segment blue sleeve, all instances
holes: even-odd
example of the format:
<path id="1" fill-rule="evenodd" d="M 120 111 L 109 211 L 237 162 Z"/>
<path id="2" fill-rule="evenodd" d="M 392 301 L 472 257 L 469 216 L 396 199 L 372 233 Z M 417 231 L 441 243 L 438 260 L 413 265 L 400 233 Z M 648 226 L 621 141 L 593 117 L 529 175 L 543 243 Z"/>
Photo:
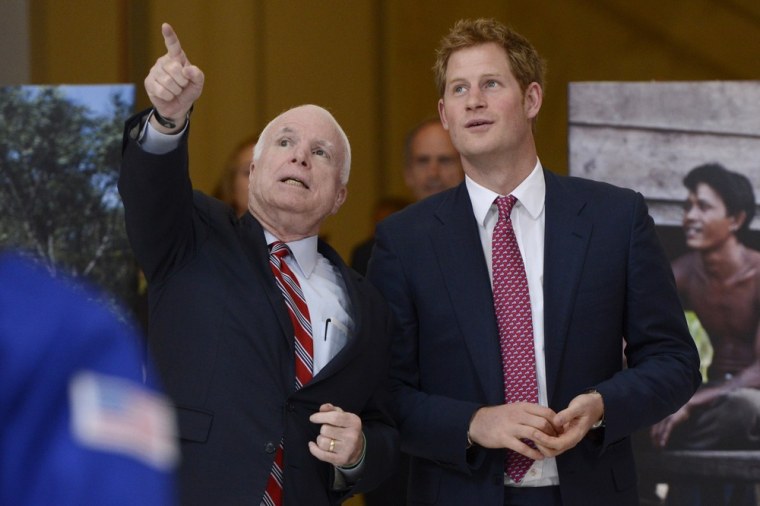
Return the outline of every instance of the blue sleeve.
<path id="1" fill-rule="evenodd" d="M 68 282 L 51 278 L 43 271 L 14 256 L 0 257 L 0 455 L 0 504 L 27 505 L 165 505 L 174 504 L 174 469 L 178 456 L 172 411 L 157 386 L 143 382 L 145 364 L 141 356 L 140 336 L 102 304 L 94 301 L 95 295 Z"/>

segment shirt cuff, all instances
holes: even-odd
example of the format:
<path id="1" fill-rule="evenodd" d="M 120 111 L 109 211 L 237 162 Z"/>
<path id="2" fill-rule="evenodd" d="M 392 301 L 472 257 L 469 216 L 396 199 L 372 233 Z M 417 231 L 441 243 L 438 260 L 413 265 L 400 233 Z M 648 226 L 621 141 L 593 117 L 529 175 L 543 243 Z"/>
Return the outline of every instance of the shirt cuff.
<path id="1" fill-rule="evenodd" d="M 346 488 L 346 485 L 357 482 L 363 473 L 365 466 L 365 461 L 367 445 L 366 437 L 362 431 L 363 443 L 363 450 L 359 460 L 355 465 L 349 467 L 335 466 L 337 472 L 335 474 L 335 485 L 337 489 Z M 343 485 L 342 487 L 337 485 Z"/>
<path id="2" fill-rule="evenodd" d="M 188 128 L 189 122 L 186 122 L 185 126 L 178 132 L 173 134 L 165 134 L 155 129 L 150 123 L 150 119 L 153 114 L 152 110 L 148 116 L 142 131 L 138 138 L 138 142 L 144 151 L 156 155 L 163 155 L 175 149 L 179 146 L 182 136 Z"/>

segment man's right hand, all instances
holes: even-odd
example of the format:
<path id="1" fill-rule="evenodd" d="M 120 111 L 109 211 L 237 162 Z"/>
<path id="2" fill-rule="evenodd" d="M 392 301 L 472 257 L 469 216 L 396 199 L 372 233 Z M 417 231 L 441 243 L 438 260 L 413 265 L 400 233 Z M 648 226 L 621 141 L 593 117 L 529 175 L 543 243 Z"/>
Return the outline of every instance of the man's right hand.
<path id="1" fill-rule="evenodd" d="M 167 53 L 159 58 L 151 69 L 144 82 L 145 88 L 149 98 L 155 110 L 163 117 L 172 121 L 177 125 L 177 129 L 168 129 L 160 125 L 154 117 L 151 119 L 152 125 L 161 131 L 166 133 L 179 130 L 184 126 L 186 117 L 194 102 L 201 96 L 204 80 L 204 74 L 197 66 L 190 64 L 173 29 L 167 22 L 161 26 Z"/>
<path id="2" fill-rule="evenodd" d="M 550 436 L 557 436 L 557 432 L 552 424 L 553 417 L 557 414 L 549 408 L 530 403 L 512 403 L 508 404 L 480 408 L 475 414 L 470 424 L 469 435 L 472 442 L 486 448 L 507 448 L 535 460 L 543 460 L 543 455 L 537 450 L 524 443 L 521 439 L 531 439 L 536 429 Z"/>

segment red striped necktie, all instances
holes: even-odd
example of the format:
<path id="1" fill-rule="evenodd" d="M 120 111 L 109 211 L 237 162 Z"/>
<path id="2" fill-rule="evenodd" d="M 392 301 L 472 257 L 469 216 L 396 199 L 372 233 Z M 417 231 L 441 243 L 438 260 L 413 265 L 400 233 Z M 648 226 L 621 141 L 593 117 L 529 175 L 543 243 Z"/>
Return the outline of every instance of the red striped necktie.
<path id="1" fill-rule="evenodd" d="M 505 197 L 501 196 L 496 199 L 499 215 L 492 239 L 492 263 L 494 303 L 501 348 L 504 377 L 505 403 L 523 402 L 538 403 L 538 394 L 530 297 L 525 269 L 510 218 L 512 209 L 517 200 L 512 194 Z M 507 450 L 506 472 L 510 478 L 516 482 L 520 482 L 535 461 L 511 450 Z M 536 448 L 531 441 L 523 440 L 524 442 Z"/>
<path id="2" fill-rule="evenodd" d="M 310 315 L 301 287 L 296 277 L 283 259 L 291 253 L 288 247 L 284 242 L 277 241 L 270 245 L 270 267 L 287 306 L 289 314 L 295 332 L 295 387 L 297 391 L 312 379 L 313 363 L 313 342 Z M 268 480 L 265 493 L 261 503 L 262 506 L 278 506 L 282 505 L 283 485 L 283 467 L 284 443 L 281 442 L 276 452 L 272 470 Z"/>

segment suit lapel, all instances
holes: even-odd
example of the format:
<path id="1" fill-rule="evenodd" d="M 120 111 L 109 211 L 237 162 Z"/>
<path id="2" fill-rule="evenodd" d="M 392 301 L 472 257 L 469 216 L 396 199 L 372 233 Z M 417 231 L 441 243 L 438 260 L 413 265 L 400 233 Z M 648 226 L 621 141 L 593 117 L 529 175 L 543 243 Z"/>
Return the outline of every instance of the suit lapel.
<path id="1" fill-rule="evenodd" d="M 580 199 L 567 188 L 567 179 L 560 178 L 548 171 L 544 171 L 546 183 L 546 213 L 544 271 L 544 297 L 545 351 L 548 397 L 551 404 L 566 342 L 568 327 L 592 229 L 591 221 L 583 214 L 586 204 L 585 200 Z"/>
<path id="2" fill-rule="evenodd" d="M 264 291 L 291 350 L 294 351 L 294 330 L 282 294 L 276 284 L 269 263 L 269 254 L 263 230 L 258 221 L 247 213 L 239 221 L 238 228 L 243 250 L 248 257 L 256 279 L 264 286 Z"/>
<path id="3" fill-rule="evenodd" d="M 490 281 L 477 226 L 468 192 L 464 182 L 446 196 L 435 214 L 436 223 L 431 227 L 430 236 L 433 251 L 436 256 L 466 347 L 479 377 L 482 389 L 489 402 L 498 403 L 503 402 L 503 390 L 493 386 L 502 384 L 500 354 Z"/>

